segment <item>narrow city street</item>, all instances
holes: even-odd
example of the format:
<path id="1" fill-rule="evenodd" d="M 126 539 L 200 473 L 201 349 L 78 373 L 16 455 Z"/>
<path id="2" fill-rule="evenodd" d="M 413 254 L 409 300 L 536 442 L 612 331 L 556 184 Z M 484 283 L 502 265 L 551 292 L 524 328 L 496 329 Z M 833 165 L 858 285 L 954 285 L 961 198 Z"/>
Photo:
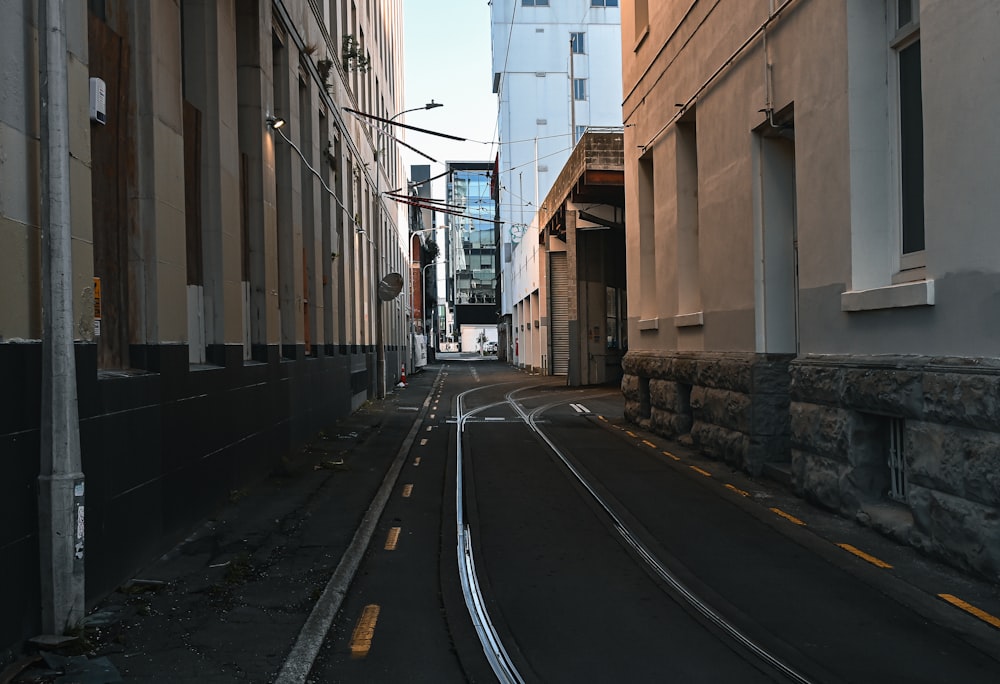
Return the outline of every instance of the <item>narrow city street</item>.
<path id="1" fill-rule="evenodd" d="M 534 377 L 496 362 L 444 361 L 415 439 L 357 577 L 308 678 L 315 682 L 480 681 L 570 682 L 599 681 L 995 682 L 1000 675 L 1000 650 L 994 628 L 946 604 L 937 594 L 969 593 L 977 583 L 795 499 L 773 483 L 758 482 L 621 425 L 621 395 L 612 388 L 569 389 L 553 378 Z"/>

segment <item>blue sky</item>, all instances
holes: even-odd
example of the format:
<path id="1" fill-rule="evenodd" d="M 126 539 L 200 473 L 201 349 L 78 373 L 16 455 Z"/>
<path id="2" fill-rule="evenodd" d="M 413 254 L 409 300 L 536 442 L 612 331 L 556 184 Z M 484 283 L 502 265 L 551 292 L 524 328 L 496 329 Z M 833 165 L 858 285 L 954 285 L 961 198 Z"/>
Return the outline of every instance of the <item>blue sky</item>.
<path id="1" fill-rule="evenodd" d="M 491 91 L 492 81 L 490 27 L 490 9 L 486 0 L 404 0 L 405 108 L 418 107 L 432 100 L 443 103 L 444 107 L 406 114 L 405 123 L 479 141 L 490 141 L 496 138 L 496 98 Z M 431 167 L 432 175 L 444 171 L 444 161 L 474 161 L 491 159 L 495 154 L 495 146 L 474 142 L 457 142 L 408 131 L 406 141 L 439 161 Z M 403 149 L 405 165 L 431 163 Z"/>

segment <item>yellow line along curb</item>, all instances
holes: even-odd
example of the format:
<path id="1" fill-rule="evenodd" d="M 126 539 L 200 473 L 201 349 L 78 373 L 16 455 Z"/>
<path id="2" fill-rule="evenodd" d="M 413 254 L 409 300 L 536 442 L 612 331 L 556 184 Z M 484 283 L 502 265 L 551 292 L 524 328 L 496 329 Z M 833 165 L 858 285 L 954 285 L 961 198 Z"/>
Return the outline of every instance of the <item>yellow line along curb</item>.
<path id="1" fill-rule="evenodd" d="M 723 486 L 728 489 L 744 497 L 750 497 L 750 493 L 738 488 L 731 484 L 727 483 Z"/>
<path id="2" fill-rule="evenodd" d="M 385 544 L 384 549 L 388 551 L 395 551 L 398 544 L 399 536 L 401 531 L 401 527 L 392 527 L 389 531 Z"/>
<path id="3" fill-rule="evenodd" d="M 860 550 L 850 544 L 840 543 L 837 546 L 870 563 L 876 566 L 884 569 L 888 569 L 893 567 L 892 565 Z"/>
<path id="4" fill-rule="evenodd" d="M 996 628 L 1000 629 L 1000 619 L 986 612 L 981 609 L 966 602 L 953 595 L 943 593 L 937 595 L 942 599 L 956 607 L 972 615 Z"/>
<path id="5" fill-rule="evenodd" d="M 773 507 L 769 509 L 779 516 L 797 525 L 806 526 L 805 522 L 787 513 L 776 507 Z"/>
<path id="6" fill-rule="evenodd" d="M 363 658 L 367 656 L 371 648 L 376 625 L 380 611 L 380 606 L 373 604 L 365 606 L 354 629 L 350 643 L 351 658 Z"/>

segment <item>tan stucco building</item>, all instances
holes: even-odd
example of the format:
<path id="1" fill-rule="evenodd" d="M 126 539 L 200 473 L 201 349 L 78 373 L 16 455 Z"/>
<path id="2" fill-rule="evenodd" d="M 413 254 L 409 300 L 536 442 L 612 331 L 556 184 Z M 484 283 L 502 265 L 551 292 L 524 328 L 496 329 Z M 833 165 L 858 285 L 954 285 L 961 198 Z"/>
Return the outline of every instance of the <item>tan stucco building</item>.
<path id="1" fill-rule="evenodd" d="M 1000 577 L 1000 354 L 1000 241 L 995 224 L 1000 211 L 1000 138 L 995 133 L 1000 96 L 996 66 L 1000 15 L 988 0 L 734 0 L 661 3 L 638 0 L 622 4 L 629 330 L 624 383 L 628 418 L 754 473 L 786 477 L 803 496 L 993 579 Z"/>

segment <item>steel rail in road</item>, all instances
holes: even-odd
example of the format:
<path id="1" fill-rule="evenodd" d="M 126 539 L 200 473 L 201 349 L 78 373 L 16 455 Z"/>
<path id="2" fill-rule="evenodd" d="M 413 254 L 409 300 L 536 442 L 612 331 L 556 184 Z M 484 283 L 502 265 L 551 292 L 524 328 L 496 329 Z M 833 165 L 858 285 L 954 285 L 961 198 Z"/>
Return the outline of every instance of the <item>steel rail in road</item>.
<path id="1" fill-rule="evenodd" d="M 494 388 L 506 383 L 474 388 L 461 393 L 456 398 L 457 416 L 456 445 L 456 500 L 457 546 L 459 574 L 466 605 L 487 658 L 497 678 L 504 684 L 524 684 L 524 680 L 504 647 L 490 619 L 476 574 L 470 530 L 465 521 L 463 491 L 463 449 L 462 440 L 465 423 L 470 416 L 498 404 L 481 407 L 466 413 L 463 405 L 465 396 L 480 390 Z"/>
<path id="2" fill-rule="evenodd" d="M 529 412 L 513 397 L 520 389 L 507 394 L 505 398 L 526 423 L 547 445 L 611 519 L 613 526 L 623 540 L 647 565 L 650 569 L 700 614 L 761 660 L 793 681 L 802 684 L 811 684 L 811 680 L 755 642 L 709 605 L 702 600 L 675 575 L 646 547 L 608 503 L 601 496 L 545 432 L 539 426 L 536 418 L 551 408 L 570 403 L 569 400 L 554 402 L 538 407 Z"/>

